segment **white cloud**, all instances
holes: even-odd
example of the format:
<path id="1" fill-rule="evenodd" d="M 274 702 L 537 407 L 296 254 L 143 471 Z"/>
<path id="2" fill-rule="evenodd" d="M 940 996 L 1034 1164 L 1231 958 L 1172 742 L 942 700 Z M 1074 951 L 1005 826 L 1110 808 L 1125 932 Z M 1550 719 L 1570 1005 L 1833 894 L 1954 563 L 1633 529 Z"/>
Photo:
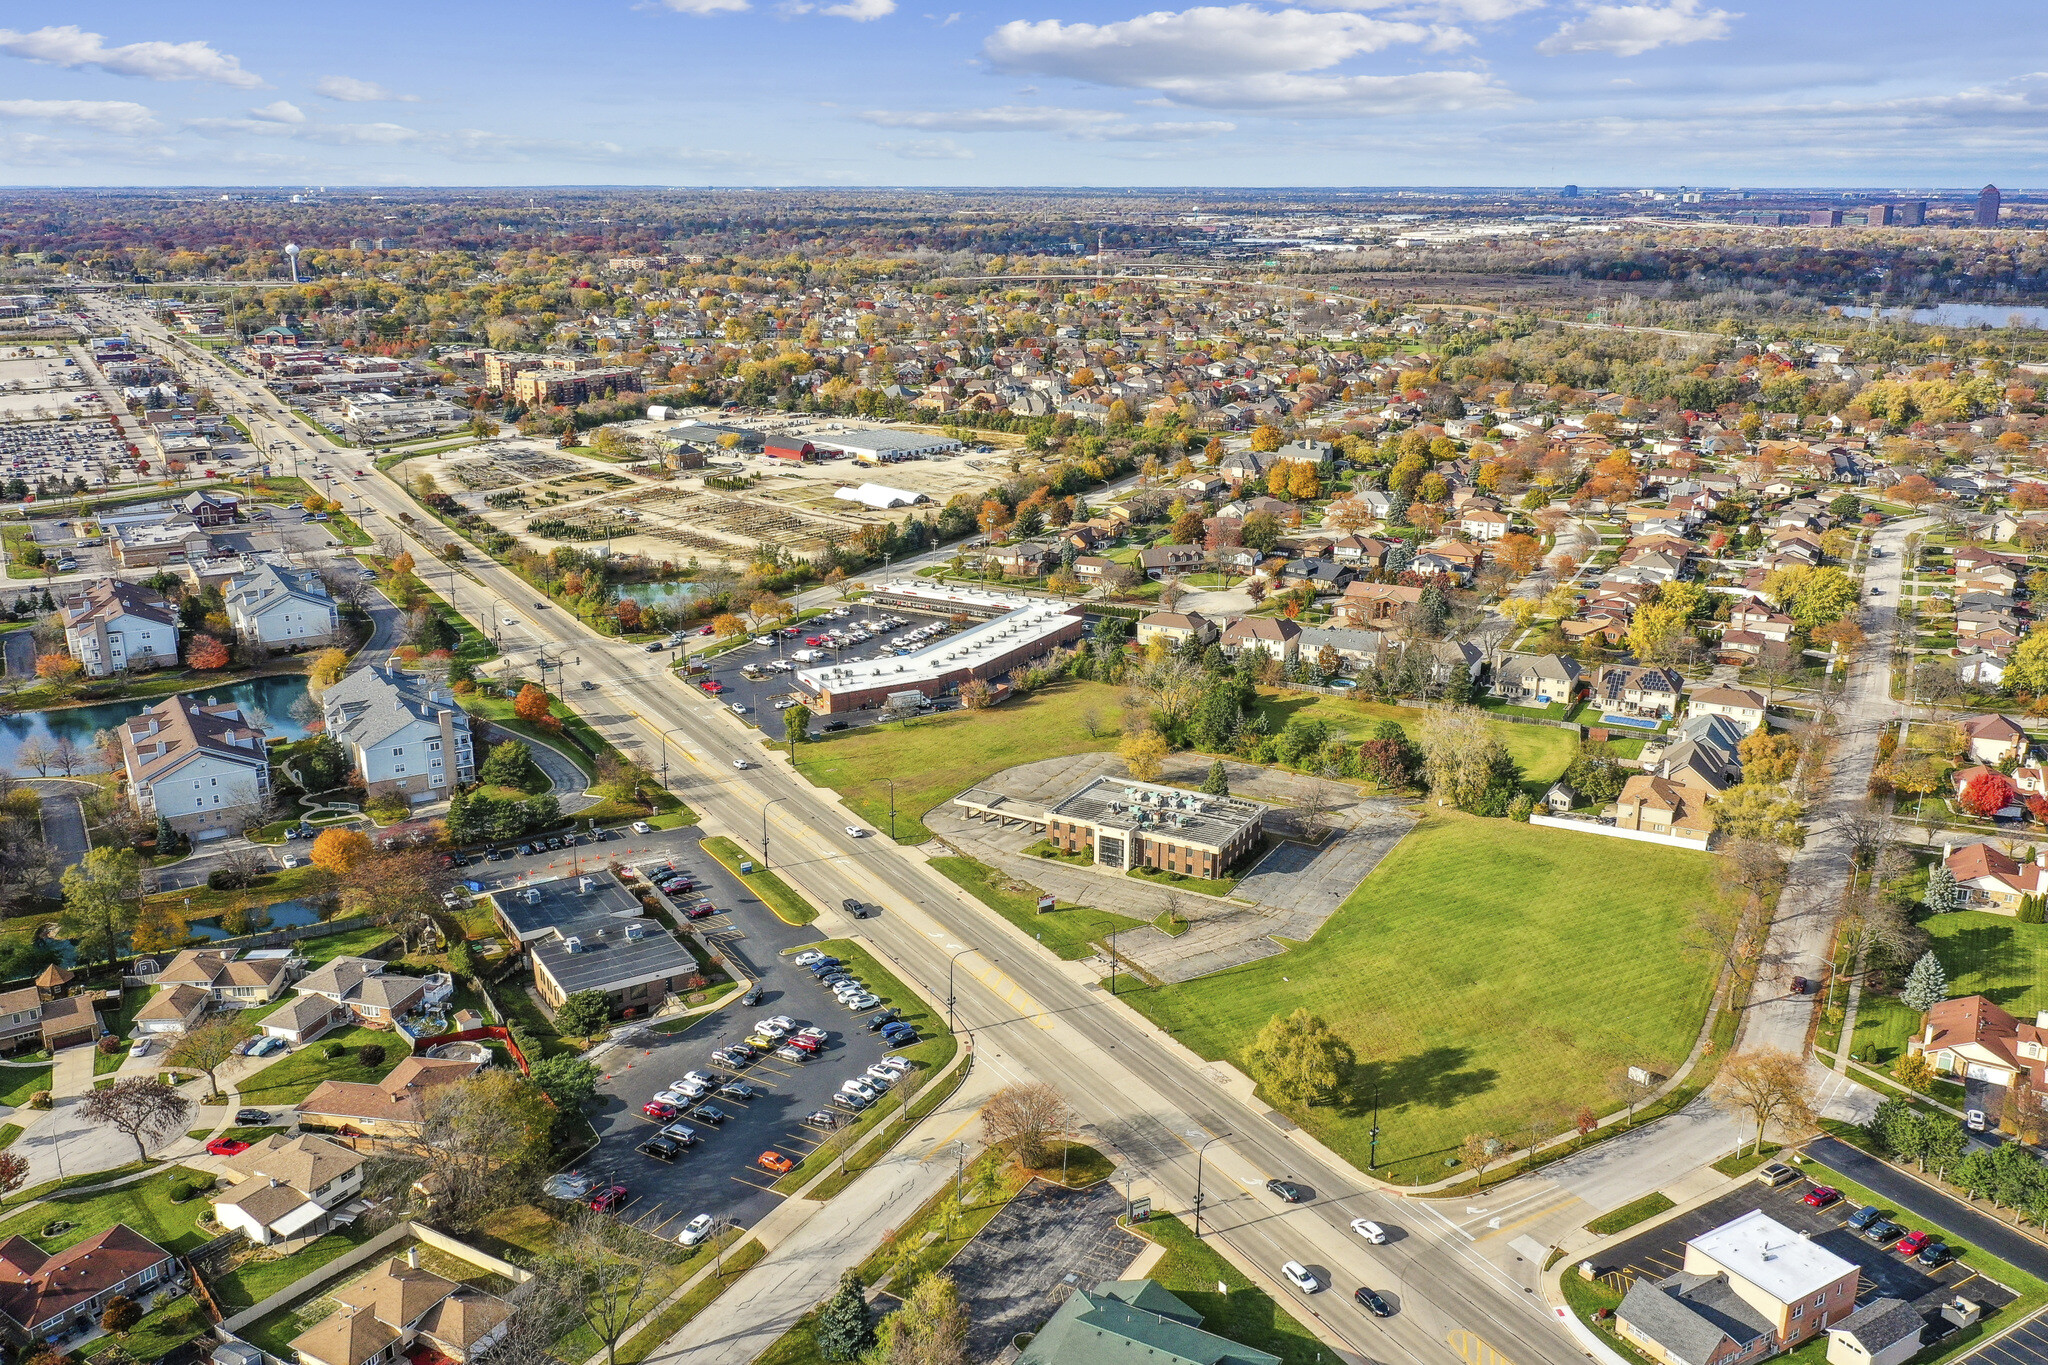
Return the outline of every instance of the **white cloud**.
<path id="1" fill-rule="evenodd" d="M 306 122 L 308 118 L 299 107 L 287 101 L 279 100 L 265 106 L 249 110 L 250 118 L 285 124 L 294 124 Z"/>
<path id="2" fill-rule="evenodd" d="M 1214 84 L 1270 73 L 1320 69 L 1397 44 L 1420 44 L 1438 37 L 1430 27 L 1348 13 L 1313 14 L 1298 10 L 1267 11 L 1251 4 L 1199 7 L 1180 12 L 1160 11 L 1109 24 L 1015 21 L 1002 25 L 985 40 L 984 55 L 997 70 L 1062 77 L 1103 85 L 1171 90 L 1181 83 Z"/>
<path id="3" fill-rule="evenodd" d="M 741 12 L 752 8 L 748 0 L 662 0 L 664 6 L 674 12 L 700 16 L 711 15 L 726 12 Z"/>
<path id="4" fill-rule="evenodd" d="M 126 101 L 108 101 L 13 99 L 0 101 L 0 118 L 29 119 L 88 125 L 118 134 L 136 134 L 151 131 L 158 127 L 152 110 L 140 104 Z"/>
<path id="5" fill-rule="evenodd" d="M 1137 123 L 1111 111 L 1037 106 L 997 106 L 957 111 L 905 111 L 869 110 L 857 116 L 863 121 L 882 127 L 958 132 L 995 132 L 1018 131 L 1052 133 L 1083 141 L 1171 141 L 1231 132 L 1237 125 L 1228 121 Z"/>
<path id="6" fill-rule="evenodd" d="M 818 11 L 822 14 L 850 19 L 859 22 L 867 22 L 884 17 L 894 12 L 897 7 L 896 0 L 844 0 L 844 2 L 825 6 Z"/>
<path id="7" fill-rule="evenodd" d="M 1544 7 L 1549 0 L 1293 0 L 1299 7 L 1319 10 L 1384 11 L 1396 18 L 1430 22 L 1494 23 L 1527 11 Z"/>
<path id="8" fill-rule="evenodd" d="M 1673 0 L 1668 4 L 1592 4 L 1576 19 L 1565 22 L 1556 32 L 1539 44 L 1537 50 L 1546 55 L 1577 53 L 1607 53 L 1621 57 L 1637 56 L 1657 48 L 1727 38 L 1730 21 L 1744 16 L 1739 13 L 1715 9 L 1700 11 L 1697 0 Z"/>
<path id="9" fill-rule="evenodd" d="M 946 138 L 880 142 L 874 145 L 903 159 L 932 161 L 941 160 L 965 160 L 974 158 L 974 152 Z"/>
<path id="10" fill-rule="evenodd" d="M 375 102 L 419 102 L 419 96 L 397 93 L 378 83 L 347 76 L 332 75 L 321 77 L 315 84 L 316 93 L 335 101 L 356 103 Z"/>
<path id="11" fill-rule="evenodd" d="M 109 48 L 103 35 L 86 32 L 74 24 L 23 32 L 0 28 L 0 52 L 31 60 L 69 68 L 94 67 L 115 74 L 162 81 L 196 80 L 242 88 L 262 88 L 266 84 L 259 76 L 242 68 L 238 57 L 220 52 L 204 41 L 177 43 L 146 41 Z"/>

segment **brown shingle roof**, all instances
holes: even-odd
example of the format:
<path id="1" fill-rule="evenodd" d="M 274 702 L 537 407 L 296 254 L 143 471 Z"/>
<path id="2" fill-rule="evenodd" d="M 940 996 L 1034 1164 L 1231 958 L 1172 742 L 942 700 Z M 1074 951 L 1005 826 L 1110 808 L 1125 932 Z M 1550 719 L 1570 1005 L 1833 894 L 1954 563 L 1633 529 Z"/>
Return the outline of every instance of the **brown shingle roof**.
<path id="1" fill-rule="evenodd" d="M 299 1104 L 300 1114 L 374 1122 L 415 1120 L 419 1115 L 419 1094 L 430 1088 L 464 1079 L 479 1069 L 482 1063 L 408 1056 L 378 1083 L 324 1081 Z"/>
<path id="2" fill-rule="evenodd" d="M 171 1260 L 170 1252 L 123 1224 L 117 1224 L 59 1253 L 50 1254 L 18 1235 L 0 1243 L 0 1312 L 27 1329 L 59 1316 L 159 1262 Z"/>

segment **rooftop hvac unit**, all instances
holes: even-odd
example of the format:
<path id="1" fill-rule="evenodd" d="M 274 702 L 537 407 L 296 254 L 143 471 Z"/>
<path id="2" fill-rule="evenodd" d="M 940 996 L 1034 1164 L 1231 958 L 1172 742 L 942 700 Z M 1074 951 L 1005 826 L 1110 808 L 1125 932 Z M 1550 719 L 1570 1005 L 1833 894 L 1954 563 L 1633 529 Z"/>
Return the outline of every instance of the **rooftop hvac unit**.
<path id="1" fill-rule="evenodd" d="M 523 898 L 527 904 L 537 904 L 542 900 L 542 895 L 538 888 L 528 888 L 523 894 Z"/>
<path id="2" fill-rule="evenodd" d="M 644 939 L 646 932 L 646 927 L 638 922 L 626 926 L 625 935 L 629 941 L 636 941 Z"/>
<path id="3" fill-rule="evenodd" d="M 570 953 L 578 953 L 582 951 L 582 941 L 580 937 L 573 935 L 566 938 L 564 944 L 566 950 Z"/>
<path id="4" fill-rule="evenodd" d="M 579 878 L 578 884 L 579 894 L 587 894 L 596 888 L 596 882 L 594 878 L 586 876 Z"/>

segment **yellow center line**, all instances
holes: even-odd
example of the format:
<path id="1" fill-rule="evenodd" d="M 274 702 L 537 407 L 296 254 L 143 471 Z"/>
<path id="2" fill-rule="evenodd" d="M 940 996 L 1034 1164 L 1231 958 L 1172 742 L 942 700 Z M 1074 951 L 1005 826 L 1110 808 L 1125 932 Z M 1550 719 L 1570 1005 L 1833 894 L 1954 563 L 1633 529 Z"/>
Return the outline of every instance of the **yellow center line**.
<path id="1" fill-rule="evenodd" d="M 1470 1365 L 1513 1365 L 1509 1358 L 1501 1354 L 1475 1334 L 1460 1330 L 1449 1334 L 1447 1341 L 1453 1350 Z"/>

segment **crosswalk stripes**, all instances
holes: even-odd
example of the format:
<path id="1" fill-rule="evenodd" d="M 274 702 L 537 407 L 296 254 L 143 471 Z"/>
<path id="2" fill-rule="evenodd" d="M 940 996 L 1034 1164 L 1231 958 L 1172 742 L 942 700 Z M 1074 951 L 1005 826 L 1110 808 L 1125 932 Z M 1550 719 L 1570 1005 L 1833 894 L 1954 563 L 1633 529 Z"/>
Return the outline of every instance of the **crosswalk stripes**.
<path id="1" fill-rule="evenodd" d="M 1475 1334 L 1461 1330 L 1451 1332 L 1446 1339 L 1454 1351 L 1470 1365 L 1515 1365 L 1512 1361 Z"/>

